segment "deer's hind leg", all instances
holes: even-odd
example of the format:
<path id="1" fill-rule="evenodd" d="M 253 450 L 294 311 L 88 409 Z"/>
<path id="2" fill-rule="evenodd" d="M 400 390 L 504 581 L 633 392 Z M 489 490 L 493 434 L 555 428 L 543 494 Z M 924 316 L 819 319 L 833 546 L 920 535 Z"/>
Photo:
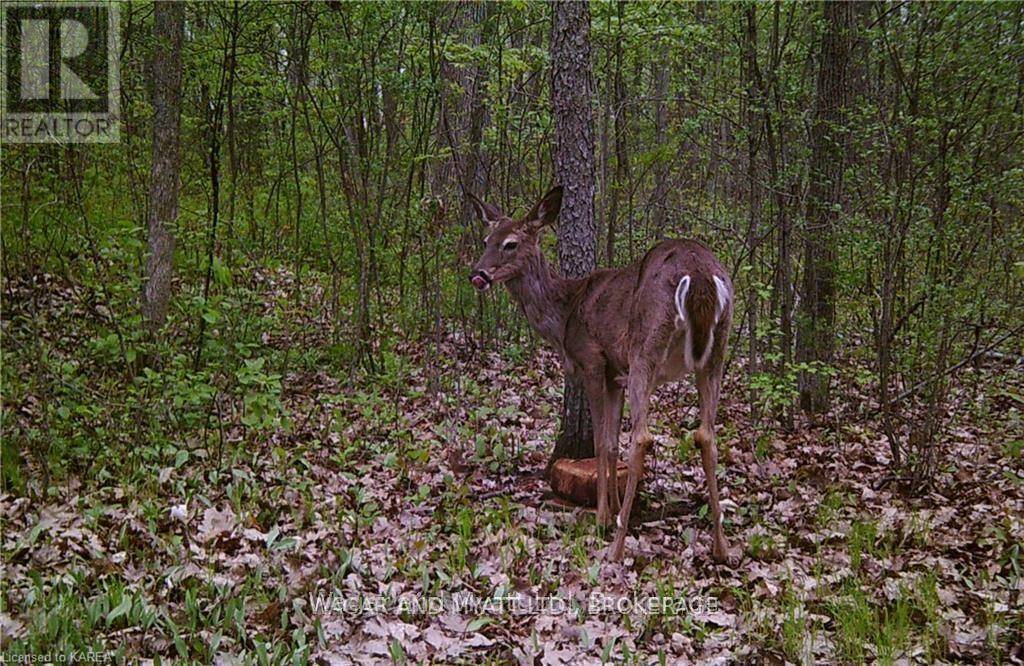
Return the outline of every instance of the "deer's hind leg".
<path id="1" fill-rule="evenodd" d="M 715 442 L 714 432 L 722 374 L 722 369 L 720 363 L 711 367 L 699 370 L 696 377 L 696 382 L 700 404 L 700 427 L 693 437 L 700 446 L 702 462 L 707 484 L 711 517 L 713 523 L 712 534 L 712 558 L 718 562 L 725 562 L 728 557 L 728 544 L 724 534 L 717 480 L 717 448 Z"/>
<path id="2" fill-rule="evenodd" d="M 628 383 L 628 396 L 631 413 L 632 425 L 628 463 L 628 478 L 624 497 L 617 519 L 618 525 L 610 556 L 613 561 L 621 561 L 624 553 L 625 538 L 629 527 L 630 515 L 640 480 L 643 474 L 644 458 L 653 441 L 648 429 L 648 411 L 650 396 L 653 388 L 651 384 L 652 371 L 641 362 L 632 364 Z"/>
<path id="3" fill-rule="evenodd" d="M 605 424 L 606 430 L 605 439 L 608 453 L 607 457 L 609 508 L 611 515 L 616 516 L 620 510 L 620 503 L 618 479 L 619 444 L 624 393 L 621 387 L 616 382 L 612 381 L 606 384 L 606 419 Z"/>
<path id="4" fill-rule="evenodd" d="M 603 377 L 595 373 L 584 377 L 583 384 L 588 400 L 590 410 L 594 442 L 594 448 L 597 461 L 597 522 L 602 525 L 610 525 L 613 519 L 613 515 L 609 508 L 608 485 L 608 460 L 609 454 L 607 442 L 607 393 Z"/>

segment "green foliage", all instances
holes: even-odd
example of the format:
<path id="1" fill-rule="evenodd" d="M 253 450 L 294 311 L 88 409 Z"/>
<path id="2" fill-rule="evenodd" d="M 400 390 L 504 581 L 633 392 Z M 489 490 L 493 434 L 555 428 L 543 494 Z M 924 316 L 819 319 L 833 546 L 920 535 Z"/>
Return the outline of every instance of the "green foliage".
<path id="1" fill-rule="evenodd" d="M 231 3 L 190 3 L 184 47 L 179 215 L 169 226 L 176 242 L 169 320 L 153 331 L 138 312 L 146 255 L 152 123 L 152 13 L 146 5 L 123 6 L 122 142 L 109 145 L 4 145 L 2 157 L 3 346 L 0 481 L 4 494 L 45 504 L 73 494 L 101 521 L 114 488 L 135 503 L 136 519 L 167 541 L 141 546 L 134 531 L 119 536 L 127 556 L 150 560 L 179 553 L 185 538 L 168 527 L 168 503 L 227 504 L 248 523 L 269 530 L 283 514 L 300 525 L 319 512 L 355 535 L 332 574 L 339 585 L 355 565 L 360 540 L 389 509 L 371 493 L 368 460 L 402 481 L 398 497 L 439 517 L 423 538 L 451 540 L 443 556 L 396 553 L 393 568 L 433 590 L 459 576 L 474 581 L 485 540 L 501 533 L 529 584 L 541 589 L 564 575 L 530 550 L 529 529 L 563 541 L 576 577 L 598 582 L 591 554 L 604 543 L 590 520 L 566 529 L 518 524 L 506 499 L 473 503 L 461 478 L 427 483 L 424 471 L 444 454 L 436 440 L 463 447 L 471 466 L 496 477 L 514 476 L 529 463 L 513 427 L 536 407 L 497 407 L 488 380 L 444 374 L 448 340 L 476 364 L 520 373 L 538 345 L 501 289 L 479 297 L 464 278 L 482 234 L 464 206 L 463 187 L 521 214 L 554 179 L 551 155 L 557 137 L 549 101 L 549 5 L 517 1 L 485 4 L 245 3 L 236 24 Z M 895 394 L 943 371 L 1020 321 L 1024 280 L 1024 169 L 1020 165 L 1020 7 L 1010 4 L 866 5 L 844 133 L 850 144 L 835 239 L 836 358 L 830 363 L 796 362 L 793 313 L 805 260 L 798 249 L 811 230 L 803 216 L 822 24 L 819 4 L 591 3 L 599 264 L 637 260 L 660 235 L 695 237 L 708 243 L 737 278 L 731 375 L 756 368 L 743 382 L 752 411 L 778 416 L 795 407 L 800 375 L 828 376 L 842 403 L 877 405 L 884 380 Z M 117 576 L 54 575 L 31 569 L 28 598 L 6 601 L 31 623 L 15 651 L 104 649 L 100 636 L 134 628 L 167 638 L 166 657 L 210 663 L 224 650 L 254 663 L 305 663 L 318 637 L 291 624 L 285 607 L 279 634 L 250 631 L 247 620 L 284 599 L 253 574 L 235 591 L 188 577 L 170 603 Z M 865 517 L 852 523 L 847 545 L 856 579 L 817 605 L 786 589 L 778 599 L 785 619 L 769 634 L 789 660 L 803 660 L 806 639 L 828 614 L 841 659 L 893 661 L 922 632 L 928 658 L 943 659 L 935 578 L 884 603 L 871 596 L 866 562 L 930 540 L 925 525 L 895 536 Z M 921 413 L 945 415 L 952 378 L 943 377 L 900 405 L 896 437 L 920 431 L 943 443 L 943 427 L 920 428 Z M 751 436 L 758 463 L 775 455 L 776 425 L 764 419 L 749 430 L 730 423 L 719 431 L 722 449 Z M 983 539 L 998 561 L 1020 579 L 1021 553 L 1011 525 L 993 524 Z M 310 486 L 321 464 L 347 480 L 333 507 L 314 506 Z M 1019 419 L 1020 388 L 1009 384 L 969 408 Z M 817 528 L 829 526 L 849 512 L 846 490 L 832 486 L 813 513 Z M 636 632 L 706 637 L 706 630 L 682 618 L 658 617 Z M 1021 485 L 1021 438 L 1012 435 L 993 444 L 1009 461 L 1002 480 Z M 752 558 L 775 559 L 780 535 L 764 534 L 747 544 Z M 275 555 L 294 551 L 296 538 L 269 531 L 263 546 Z M 436 421 L 425 426 L 409 417 L 409 405 L 436 400 Z M 220 191 L 209 182 L 210 138 L 221 139 Z M 42 522 L 8 555 L 12 562 L 47 537 Z M 690 435 L 679 432 L 676 460 L 691 465 L 699 457 Z M 613 640 L 600 649 L 603 660 L 644 659 Z M 288 488 L 266 486 L 258 473 L 261 463 L 288 477 Z M 211 128 L 210 105 L 219 95 L 229 110 L 221 127 Z M 664 100 L 652 92 L 659 70 L 669 80 Z M 552 420 L 553 398 L 529 397 Z M 393 661 L 410 659 L 400 643 L 387 643 Z M 555 234 L 545 233 L 544 251 L 556 257 Z M 219 197 L 219 227 L 211 230 L 213 196 Z M 659 173 L 667 178 L 663 201 L 654 196 Z M 753 44 L 744 43 L 748 14 L 753 20 Z M 137 656 L 118 646 L 117 660 Z"/>
<path id="2" fill-rule="evenodd" d="M 837 374 L 836 369 L 819 362 L 801 362 L 786 365 L 778 370 L 770 372 L 762 372 L 751 376 L 749 382 L 751 387 L 756 393 L 763 408 L 770 412 L 780 413 L 784 408 L 793 407 L 799 395 L 797 379 L 803 373 L 830 378 Z M 779 354 L 768 354 L 765 359 L 770 363 L 776 363 L 782 361 Z"/>
<path id="3" fill-rule="evenodd" d="M 244 410 L 241 420 L 247 426 L 262 429 L 268 429 L 280 424 L 280 420 L 283 409 L 280 399 L 281 387 L 281 377 L 277 374 L 268 374 L 263 371 L 266 358 L 244 359 L 244 364 L 236 373 L 238 383 L 244 394 L 243 400 Z"/>

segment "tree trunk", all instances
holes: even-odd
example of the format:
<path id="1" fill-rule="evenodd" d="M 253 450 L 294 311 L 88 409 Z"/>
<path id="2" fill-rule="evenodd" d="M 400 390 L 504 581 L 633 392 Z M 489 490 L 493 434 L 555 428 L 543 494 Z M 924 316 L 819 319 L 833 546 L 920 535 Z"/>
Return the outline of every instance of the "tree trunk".
<path id="1" fill-rule="evenodd" d="M 621 27 L 615 43 L 614 53 L 615 67 L 612 85 L 614 93 L 614 107 L 615 175 L 608 215 L 606 245 L 606 262 L 608 266 L 615 266 L 616 235 L 619 224 L 619 212 L 620 202 L 629 172 L 625 136 L 627 125 L 627 106 L 625 96 L 625 87 L 622 77 L 622 42 Z M 623 24 L 624 3 L 620 2 L 616 5 L 619 26 Z"/>
<path id="2" fill-rule="evenodd" d="M 792 324 L 793 302 L 793 287 L 791 277 L 791 238 L 790 202 L 797 197 L 785 191 L 786 185 L 782 175 L 785 171 L 786 124 L 778 76 L 771 77 L 770 84 L 766 84 L 763 77 L 757 76 L 763 107 L 763 117 L 765 137 L 768 144 L 769 179 L 774 205 L 775 226 L 778 230 L 778 257 L 775 296 L 778 300 L 780 338 L 779 343 L 780 357 L 775 371 L 782 377 L 792 365 L 793 341 Z M 778 67 L 784 48 L 780 33 L 780 3 L 774 3 L 770 36 L 769 63 L 773 69 Z M 777 415 L 787 432 L 793 429 L 793 407 L 786 404 Z"/>
<path id="3" fill-rule="evenodd" d="M 668 63 L 670 54 L 667 39 L 663 37 L 658 40 L 656 49 L 657 57 L 652 65 L 653 69 L 653 88 L 655 119 L 655 146 L 660 152 L 654 167 L 654 186 L 651 205 L 652 213 L 651 221 L 656 238 L 665 237 L 666 201 L 668 193 L 668 174 L 671 157 L 667 151 L 661 152 L 667 140 L 667 127 L 668 123 L 667 100 L 669 92 L 669 72 Z"/>
<path id="4" fill-rule="evenodd" d="M 474 69 L 471 82 L 467 88 L 468 98 L 465 102 L 468 114 L 465 149 L 462 159 L 462 184 L 470 191 L 482 194 L 487 191 L 487 175 L 482 152 L 483 134 L 488 121 L 488 109 L 486 97 L 486 88 L 489 72 L 486 63 L 478 63 Z M 497 8 L 493 3 L 481 3 L 473 8 L 473 19 L 480 26 L 477 36 L 477 46 L 488 46 L 493 40 L 497 21 L 491 18 Z M 474 224 L 474 213 L 467 197 L 462 196 L 463 203 L 460 214 L 460 220 L 464 235 L 463 240 L 467 241 Z"/>
<path id="5" fill-rule="evenodd" d="M 182 76 L 181 65 L 181 51 L 185 4 L 159 1 L 154 4 L 154 35 L 157 41 L 152 68 L 153 84 L 153 143 L 150 200 L 148 219 L 148 255 L 141 310 L 151 328 L 158 328 L 166 319 L 173 269 L 174 238 L 168 227 L 176 220 L 178 209 L 180 159 L 179 155 Z"/>
<path id="6" fill-rule="evenodd" d="M 227 80 L 227 94 L 226 98 L 227 112 L 227 124 L 226 128 L 230 175 L 230 190 L 228 208 L 227 237 L 233 239 L 236 213 L 237 185 L 239 165 L 236 136 L 236 105 L 234 91 L 234 84 L 237 74 L 237 45 L 240 31 L 239 14 L 240 9 L 238 0 L 234 0 L 232 10 L 230 30 L 229 65 Z M 230 253 L 233 243 L 226 243 L 224 255 L 230 259 Z"/>
<path id="7" fill-rule="evenodd" d="M 574 278 L 585 276 L 596 267 L 596 239 L 594 209 L 595 176 L 594 161 L 594 131 L 591 105 L 592 85 L 589 35 L 590 13 L 588 3 L 559 1 L 552 4 L 551 56 L 552 66 L 551 92 L 556 138 L 555 164 L 556 180 L 565 188 L 558 229 L 558 245 L 560 265 L 564 276 Z M 578 458 L 594 456 L 593 431 L 588 408 L 580 386 L 569 379 L 566 384 L 563 406 L 562 429 L 550 461 L 565 457 Z"/>
<path id="8" fill-rule="evenodd" d="M 855 31 L 855 8 L 852 2 L 828 2 L 824 4 L 825 30 L 821 43 L 815 112 L 811 130 L 811 155 L 806 222 L 803 235 L 804 270 L 797 322 L 797 362 L 831 364 L 835 339 L 835 226 L 841 201 L 846 152 L 846 133 L 843 127 L 850 86 L 851 58 L 853 54 Z M 820 372 L 801 371 L 798 381 L 801 408 L 808 413 L 821 413 L 829 407 L 828 377 Z"/>
<path id="9" fill-rule="evenodd" d="M 741 104 L 741 114 L 746 130 L 746 180 L 748 212 L 748 223 L 744 244 L 752 277 L 757 275 L 758 254 L 761 236 L 762 190 L 757 162 L 762 133 L 762 119 L 757 111 L 758 107 L 764 107 L 764 100 L 761 94 L 759 67 L 757 53 L 757 22 L 755 5 L 747 5 L 744 9 L 744 30 L 742 75 L 746 89 Z M 750 380 L 759 373 L 760 346 L 758 334 L 759 316 L 758 281 L 752 279 L 748 281 L 746 306 L 748 341 L 747 375 Z M 755 390 L 751 387 L 748 392 L 748 400 L 753 420 L 760 420 L 760 407 Z"/>

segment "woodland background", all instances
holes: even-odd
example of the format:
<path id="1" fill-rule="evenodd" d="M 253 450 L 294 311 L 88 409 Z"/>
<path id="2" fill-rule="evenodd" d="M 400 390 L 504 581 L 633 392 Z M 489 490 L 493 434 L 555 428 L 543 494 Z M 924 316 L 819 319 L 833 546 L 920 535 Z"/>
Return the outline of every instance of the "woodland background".
<path id="1" fill-rule="evenodd" d="M 261 662 L 359 659 L 590 660 L 1021 660 L 1021 569 L 1024 252 L 1024 5 L 1013 3 L 235 3 L 121 4 L 121 142 L 113 145 L 3 145 L 2 161 L 3 374 L 1 648 L 15 652 L 110 650 L 121 656 L 210 660 L 225 654 Z M 587 422 L 556 364 L 501 289 L 481 298 L 465 278 L 483 237 L 465 191 L 521 213 L 555 181 L 573 185 L 547 251 L 571 275 L 632 262 L 661 237 L 698 237 L 722 257 L 737 284 L 737 308 L 720 425 L 728 535 L 746 548 L 735 571 L 711 566 L 691 427 L 697 402 L 689 384 L 659 391 L 654 412 L 659 445 L 646 492 L 651 517 L 628 544 L 636 556 L 623 567 L 600 564 L 605 537 L 585 513 L 560 511 L 542 500 L 550 455 L 588 456 Z M 655 595 L 710 594 L 723 602 L 715 615 L 390 615 L 352 618 L 315 612 L 311 598 L 333 590 L 362 595 L 558 593 L 581 600 L 596 590 Z"/>

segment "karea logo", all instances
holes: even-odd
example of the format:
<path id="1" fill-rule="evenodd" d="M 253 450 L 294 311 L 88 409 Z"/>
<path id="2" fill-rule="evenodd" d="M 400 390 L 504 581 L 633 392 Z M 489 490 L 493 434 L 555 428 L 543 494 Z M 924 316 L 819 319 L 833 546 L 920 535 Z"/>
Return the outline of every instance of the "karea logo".
<path id="1" fill-rule="evenodd" d="M 0 141 L 14 143 L 116 142 L 119 138 L 119 27 L 117 2 L 7 2 L 0 4 L 3 43 L 0 52 L 3 86 L 0 96 Z"/>

